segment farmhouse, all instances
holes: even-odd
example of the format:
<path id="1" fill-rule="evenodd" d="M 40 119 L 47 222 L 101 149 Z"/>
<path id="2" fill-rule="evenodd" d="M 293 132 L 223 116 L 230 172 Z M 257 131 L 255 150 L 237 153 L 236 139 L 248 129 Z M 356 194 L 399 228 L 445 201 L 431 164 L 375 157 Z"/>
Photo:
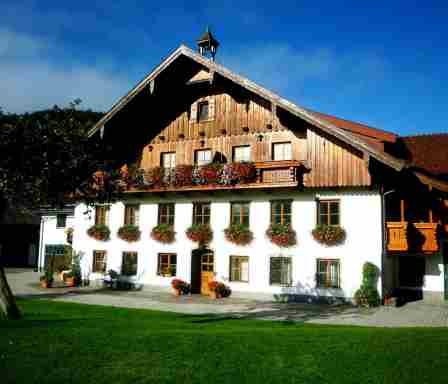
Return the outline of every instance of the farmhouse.
<path id="1" fill-rule="evenodd" d="M 448 290 L 445 267 L 448 262 L 448 245 L 446 241 L 448 198 L 448 135 L 405 137 L 303 108 L 234 73 L 214 60 L 219 44 L 208 30 L 198 41 L 198 53 L 182 44 L 111 109 L 90 131 L 115 149 L 116 159 L 128 181 L 124 200 L 90 209 L 79 203 L 71 213 L 42 216 L 39 262 L 43 268 L 49 255 L 67 242 L 65 229 L 73 228 L 72 245 L 81 257 L 83 275 L 91 281 L 101 280 L 106 272 L 113 269 L 131 281 L 149 285 L 169 285 L 174 276 L 190 282 L 194 293 L 208 293 L 208 281 L 214 279 L 225 282 L 233 291 L 291 295 L 308 298 L 325 297 L 351 298 L 361 283 L 363 263 L 371 262 L 381 270 L 378 288 L 383 295 L 404 291 L 441 300 Z"/>

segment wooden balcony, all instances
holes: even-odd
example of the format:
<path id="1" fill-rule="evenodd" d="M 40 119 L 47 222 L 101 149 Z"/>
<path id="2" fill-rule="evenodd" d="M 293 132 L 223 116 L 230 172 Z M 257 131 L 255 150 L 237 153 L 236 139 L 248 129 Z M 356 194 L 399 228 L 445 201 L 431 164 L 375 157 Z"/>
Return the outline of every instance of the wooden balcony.
<path id="1" fill-rule="evenodd" d="M 188 165 L 180 165 L 175 168 L 165 169 L 159 167 L 151 169 L 139 169 L 132 175 L 126 175 L 127 192 L 167 192 L 223 190 L 239 189 L 290 188 L 298 187 L 302 181 L 302 175 L 306 168 L 302 162 L 294 160 L 286 160 L 284 161 L 269 161 L 250 163 L 211 164 L 200 167 Z"/>
<path id="2" fill-rule="evenodd" d="M 387 250 L 391 252 L 429 253 L 439 252 L 439 245 L 437 235 L 438 223 L 409 223 L 405 221 L 400 222 L 386 222 L 387 232 Z"/>

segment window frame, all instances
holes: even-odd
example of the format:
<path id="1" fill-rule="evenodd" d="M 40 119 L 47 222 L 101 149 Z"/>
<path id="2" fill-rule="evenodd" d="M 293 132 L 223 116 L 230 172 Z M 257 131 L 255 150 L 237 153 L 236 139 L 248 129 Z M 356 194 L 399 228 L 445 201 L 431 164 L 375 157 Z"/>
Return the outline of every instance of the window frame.
<path id="1" fill-rule="evenodd" d="M 269 259 L 269 283 L 271 286 L 275 286 L 288 287 L 292 286 L 293 280 L 293 261 L 291 256 L 271 256 Z M 282 269 L 285 265 L 289 265 L 289 270 L 286 271 L 280 270 L 280 282 L 273 281 L 272 270 L 273 272 L 272 263 L 272 259 L 277 259 L 281 260 L 281 267 Z M 288 273 L 287 280 L 285 283 L 283 274 Z M 284 262 L 288 259 L 288 263 Z"/>
<path id="2" fill-rule="evenodd" d="M 278 142 L 272 143 L 272 160 L 275 161 L 279 161 L 292 160 L 293 158 L 293 151 L 292 142 L 290 141 L 286 141 L 284 142 Z M 289 158 L 285 158 L 284 154 L 285 152 L 286 151 L 282 150 L 282 158 L 277 159 L 276 157 L 276 153 L 275 148 L 279 146 L 285 146 L 288 145 L 290 149 L 290 154 Z"/>
<path id="3" fill-rule="evenodd" d="M 194 202 L 193 205 L 193 211 L 192 224 L 195 225 L 210 225 L 211 217 L 211 203 L 209 202 Z M 207 206 L 208 208 L 208 215 L 204 215 L 204 207 Z M 201 207 L 201 212 L 197 212 L 198 207 Z M 207 216 L 208 220 L 204 220 Z M 200 218 L 200 220 L 196 219 Z"/>
<path id="4" fill-rule="evenodd" d="M 65 228 L 67 224 L 67 214 L 57 214 L 56 217 L 56 228 Z M 63 224 L 62 226 L 60 220 L 63 219 Z"/>
<path id="5" fill-rule="evenodd" d="M 137 204 L 125 204 L 124 215 L 124 222 L 123 220 L 124 225 L 131 225 L 138 226 L 139 224 L 139 205 Z"/>
<path id="6" fill-rule="evenodd" d="M 202 100 L 204 101 L 199 101 L 197 104 L 197 121 L 198 123 L 205 122 L 210 120 L 210 104 L 208 100 Z M 207 112 L 205 117 L 202 117 L 202 111 L 205 106 Z"/>
<path id="7" fill-rule="evenodd" d="M 249 256 L 234 255 L 230 255 L 229 258 L 229 282 L 249 283 L 250 279 L 250 277 Z M 243 259 L 245 263 L 246 261 L 247 263 L 247 280 L 243 280 L 242 278 L 241 261 L 240 261 L 238 273 L 239 273 L 240 279 L 235 279 L 233 273 L 233 272 L 237 270 L 234 266 L 235 262 L 240 260 L 241 259 Z"/>
<path id="8" fill-rule="evenodd" d="M 171 169 L 176 167 L 176 152 L 174 151 L 169 151 L 167 152 L 161 152 L 160 155 L 160 167 L 163 169 Z M 170 165 L 169 167 L 165 167 L 164 160 L 165 156 L 169 156 L 168 155 L 173 158 L 174 158 L 174 165 Z M 172 163 L 172 161 L 169 162 Z"/>
<path id="9" fill-rule="evenodd" d="M 175 253 L 158 253 L 157 258 L 157 274 L 158 276 L 167 277 L 172 277 L 176 276 L 177 272 L 177 254 Z M 162 270 L 162 265 L 166 263 L 167 267 L 167 268 L 170 272 L 169 274 L 167 273 L 163 273 Z M 163 258 L 166 257 L 168 262 L 164 263 L 162 262 L 162 258 Z M 173 263 L 173 258 L 175 259 Z M 174 272 L 173 269 L 173 265 L 174 267 Z"/>
<path id="10" fill-rule="evenodd" d="M 250 144 L 246 145 L 241 145 L 233 146 L 232 149 L 232 158 L 233 162 L 250 162 L 252 157 L 252 149 Z M 236 158 L 235 153 L 236 155 L 236 150 L 241 149 L 243 148 L 245 149 L 248 148 L 249 152 L 249 154 L 248 159 L 238 160 Z"/>
<path id="11" fill-rule="evenodd" d="M 204 166 L 212 163 L 213 161 L 213 154 L 211 149 L 207 148 L 203 149 L 196 149 L 194 153 L 194 162 L 196 166 Z M 206 152 L 210 153 L 210 159 L 208 160 L 199 160 L 203 163 L 199 163 L 198 156 L 201 153 L 206 153 Z"/>
<path id="12" fill-rule="evenodd" d="M 249 229 L 250 225 L 250 202 L 246 201 L 235 201 L 230 203 L 230 224 L 233 225 L 244 225 L 248 227 Z M 247 215 L 244 214 L 244 206 L 247 206 Z M 236 213 L 235 210 L 237 206 L 241 206 L 240 207 Z M 244 222 L 244 220 L 247 216 L 247 223 Z M 236 218 L 239 220 L 234 220 L 234 218 Z"/>
<path id="13" fill-rule="evenodd" d="M 334 259 L 316 258 L 316 288 L 327 289 L 341 289 L 341 264 L 340 259 Z M 336 285 L 331 284 L 333 283 L 331 267 L 332 263 L 337 265 L 336 273 L 337 281 Z M 320 263 L 324 263 L 326 264 L 324 272 L 320 272 Z M 323 282 L 319 275 L 324 275 L 325 277 L 324 282 Z M 327 283 L 330 282 L 330 284 Z"/>
<path id="14" fill-rule="evenodd" d="M 96 205 L 95 208 L 95 225 L 108 225 L 108 218 L 109 206 L 107 205 Z M 99 212 L 104 212 L 100 215 L 98 215 Z M 103 220 L 98 220 L 101 218 Z"/>
<path id="15" fill-rule="evenodd" d="M 277 224 L 286 225 L 291 225 L 292 219 L 292 200 L 288 199 L 283 199 L 281 200 L 271 200 L 270 202 L 271 216 L 271 225 Z M 280 213 L 280 222 L 275 222 L 275 217 L 278 216 L 275 212 L 274 208 L 276 204 L 281 204 Z M 289 204 L 289 213 L 288 215 L 285 211 L 285 204 Z"/>
<path id="16" fill-rule="evenodd" d="M 175 203 L 159 203 L 158 206 L 158 225 L 163 224 L 174 226 L 175 220 Z M 166 214 L 162 214 L 161 211 L 162 206 L 166 206 L 167 212 Z M 162 222 L 161 218 L 166 216 L 167 220 L 166 222 Z M 170 212 L 172 209 L 172 213 Z"/>
<path id="17" fill-rule="evenodd" d="M 105 250 L 93 250 L 92 255 L 92 273 L 99 273 L 103 274 L 106 273 L 107 265 L 107 251 Z M 98 261 L 96 260 L 96 256 L 100 256 L 101 255 L 103 259 L 102 261 Z M 103 269 L 98 269 L 97 266 L 99 265 L 103 265 Z"/>
<path id="18" fill-rule="evenodd" d="M 317 199 L 317 214 L 316 221 L 318 226 L 326 225 L 329 226 L 341 226 L 341 205 L 339 199 Z M 335 204 L 333 203 L 337 203 L 337 214 L 331 214 L 331 204 Z M 332 216 L 337 216 L 337 224 L 331 224 L 331 220 Z M 322 214 L 321 211 L 323 205 L 327 205 L 327 213 Z M 325 223 L 322 221 L 322 217 L 326 217 Z"/>
<path id="19" fill-rule="evenodd" d="M 122 253 L 122 257 L 121 274 L 124 276 L 133 277 L 131 276 L 136 276 L 138 272 L 138 252 L 132 251 L 123 251 Z M 130 264 L 126 262 L 125 261 L 126 256 L 132 256 L 130 255 L 135 256 L 135 263 L 131 264 L 132 268 L 131 270 L 127 270 Z"/>

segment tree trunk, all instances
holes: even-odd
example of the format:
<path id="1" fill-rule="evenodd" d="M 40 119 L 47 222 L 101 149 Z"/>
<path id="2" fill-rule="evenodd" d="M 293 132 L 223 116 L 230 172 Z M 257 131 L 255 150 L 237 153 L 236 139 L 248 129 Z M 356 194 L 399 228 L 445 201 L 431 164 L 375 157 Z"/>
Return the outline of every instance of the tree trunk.
<path id="1" fill-rule="evenodd" d="M 5 272 L 3 266 L 0 265 L 0 318 L 3 317 L 7 319 L 18 319 L 21 317 L 21 313 L 7 281 Z"/>

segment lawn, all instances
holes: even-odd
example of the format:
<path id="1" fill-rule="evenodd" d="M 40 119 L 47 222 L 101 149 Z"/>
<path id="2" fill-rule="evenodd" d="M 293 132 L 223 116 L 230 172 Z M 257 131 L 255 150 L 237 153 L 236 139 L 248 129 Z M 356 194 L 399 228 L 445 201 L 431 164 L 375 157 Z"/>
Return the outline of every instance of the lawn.
<path id="1" fill-rule="evenodd" d="M 285 322 L 225 319 L 215 316 L 197 316 L 33 300 L 20 302 L 26 316 L 20 321 L 0 321 L 0 383 L 83 383 L 212 383 L 361 383 L 446 383 L 448 375 L 448 329 L 379 329 L 355 327 L 307 325 Z"/>

